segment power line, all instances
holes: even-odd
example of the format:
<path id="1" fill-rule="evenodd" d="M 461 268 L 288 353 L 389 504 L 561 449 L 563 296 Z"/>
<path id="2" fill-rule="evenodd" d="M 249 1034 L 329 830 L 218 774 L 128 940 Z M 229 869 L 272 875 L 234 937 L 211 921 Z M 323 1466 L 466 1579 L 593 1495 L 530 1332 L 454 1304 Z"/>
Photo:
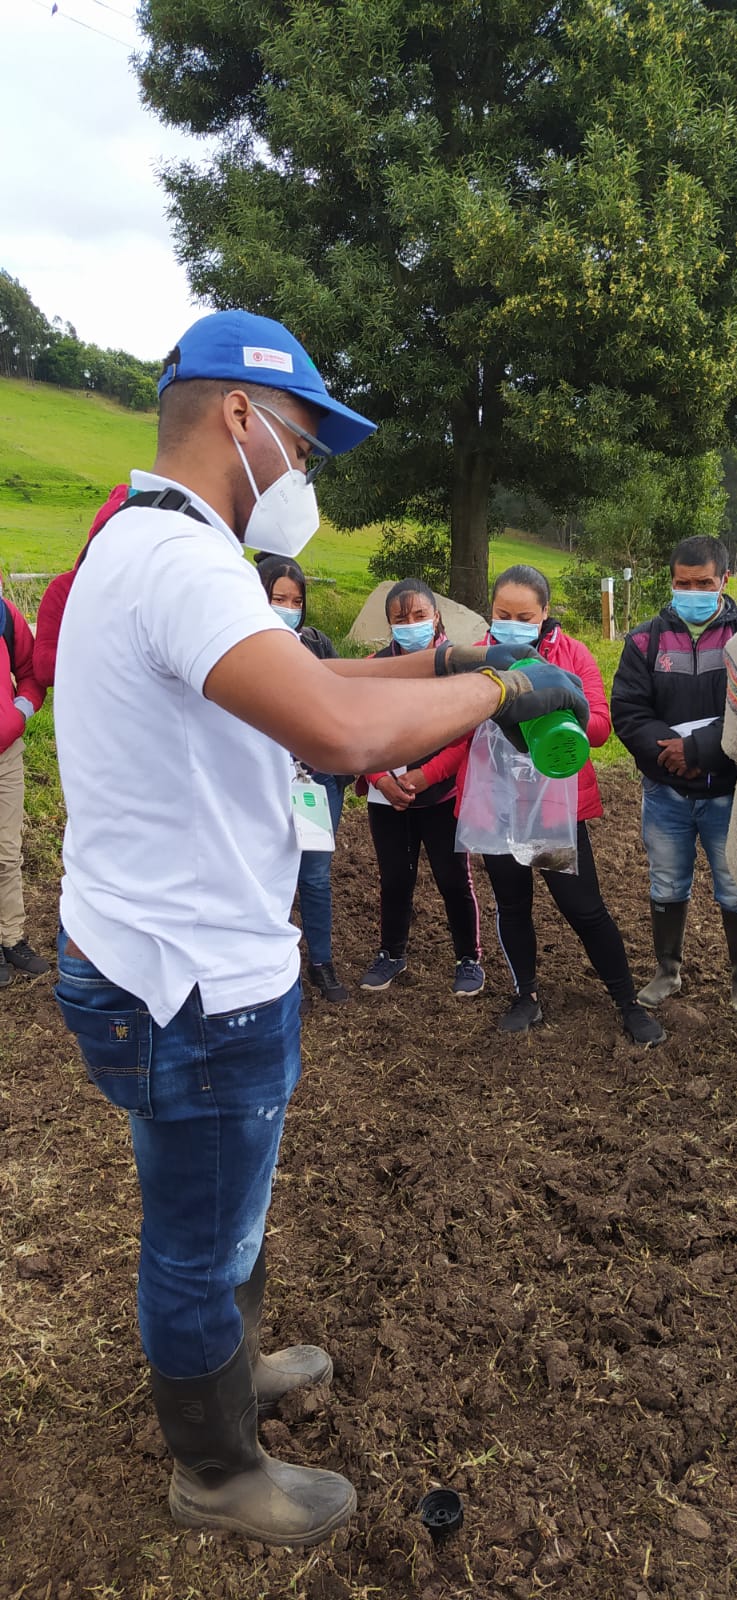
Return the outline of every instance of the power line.
<path id="1" fill-rule="evenodd" d="M 135 12 L 127 12 L 119 9 L 118 7 L 108 4 L 106 0 L 93 0 L 94 3 L 124 18 L 129 21 L 134 21 L 135 16 Z"/>
<path id="2" fill-rule="evenodd" d="M 120 45 L 128 51 L 132 49 L 132 44 L 91 25 L 86 23 L 64 11 L 56 4 L 56 13 L 42 0 L 31 0 L 48 15 L 56 14 L 70 22 Z"/>

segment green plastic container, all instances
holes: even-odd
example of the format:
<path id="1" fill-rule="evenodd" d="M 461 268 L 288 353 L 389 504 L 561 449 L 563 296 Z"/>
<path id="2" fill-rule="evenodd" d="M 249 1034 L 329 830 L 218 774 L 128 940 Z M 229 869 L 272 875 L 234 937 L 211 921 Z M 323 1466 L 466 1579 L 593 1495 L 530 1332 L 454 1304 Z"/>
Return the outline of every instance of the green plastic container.
<path id="1" fill-rule="evenodd" d="M 581 770 L 590 755 L 590 745 L 586 734 L 573 713 L 567 710 L 559 710 L 519 724 L 531 758 L 536 769 L 546 777 L 562 779 L 572 776 Z M 522 658 L 512 665 L 522 670 L 531 662 Z"/>

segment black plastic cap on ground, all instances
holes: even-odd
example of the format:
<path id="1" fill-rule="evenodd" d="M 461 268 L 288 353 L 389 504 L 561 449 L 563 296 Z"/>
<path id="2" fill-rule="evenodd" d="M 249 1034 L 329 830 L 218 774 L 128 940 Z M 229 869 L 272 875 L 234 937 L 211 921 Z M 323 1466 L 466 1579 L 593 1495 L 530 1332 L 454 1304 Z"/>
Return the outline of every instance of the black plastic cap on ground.
<path id="1" fill-rule="evenodd" d="M 418 1508 L 422 1524 L 430 1534 L 434 1545 L 438 1546 L 444 1544 L 446 1540 L 458 1532 L 463 1525 L 464 1515 L 461 1498 L 454 1490 L 440 1488 L 429 1492 L 420 1502 Z"/>

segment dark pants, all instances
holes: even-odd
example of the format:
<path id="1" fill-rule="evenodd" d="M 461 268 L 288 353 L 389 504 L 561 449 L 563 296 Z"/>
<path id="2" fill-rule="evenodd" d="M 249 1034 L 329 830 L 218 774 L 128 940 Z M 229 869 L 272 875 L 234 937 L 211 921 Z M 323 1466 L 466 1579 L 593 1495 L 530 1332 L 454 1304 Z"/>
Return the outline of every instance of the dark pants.
<path id="1" fill-rule="evenodd" d="M 559 910 L 583 944 L 590 961 L 616 1004 L 620 1006 L 634 1000 L 634 985 L 621 935 L 602 898 L 586 822 L 578 822 L 578 871 L 576 875 L 543 870 L 542 875 Z M 536 937 L 532 915 L 533 897 L 533 874 L 531 868 L 521 865 L 510 855 L 488 855 L 484 860 L 497 903 L 497 922 L 500 944 L 512 971 L 518 992 L 524 996 L 536 992 Z"/>
<path id="2" fill-rule="evenodd" d="M 407 947 L 420 850 L 424 845 L 435 882 L 443 899 L 456 957 L 479 959 L 479 917 L 468 854 L 455 851 L 456 823 L 453 798 L 437 804 L 397 811 L 387 805 L 368 803 L 369 822 L 379 868 L 381 891 L 381 948 L 394 958 L 404 955 Z"/>

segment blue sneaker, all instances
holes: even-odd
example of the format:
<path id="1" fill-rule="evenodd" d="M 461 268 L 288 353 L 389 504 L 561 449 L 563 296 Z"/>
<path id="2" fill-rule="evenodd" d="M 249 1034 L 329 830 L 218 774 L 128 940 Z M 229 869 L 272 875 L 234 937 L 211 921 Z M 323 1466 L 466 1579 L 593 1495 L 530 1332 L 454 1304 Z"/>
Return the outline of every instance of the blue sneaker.
<path id="1" fill-rule="evenodd" d="M 464 958 L 456 963 L 455 976 L 453 987 L 453 994 L 462 997 L 474 996 L 482 992 L 485 982 L 485 976 L 484 969 L 475 958 Z"/>
<path id="2" fill-rule="evenodd" d="M 386 990 L 397 976 L 405 971 L 407 967 L 407 961 L 405 955 L 393 959 L 387 951 L 381 950 L 376 959 L 361 979 L 360 987 L 367 990 L 380 991 Z"/>

